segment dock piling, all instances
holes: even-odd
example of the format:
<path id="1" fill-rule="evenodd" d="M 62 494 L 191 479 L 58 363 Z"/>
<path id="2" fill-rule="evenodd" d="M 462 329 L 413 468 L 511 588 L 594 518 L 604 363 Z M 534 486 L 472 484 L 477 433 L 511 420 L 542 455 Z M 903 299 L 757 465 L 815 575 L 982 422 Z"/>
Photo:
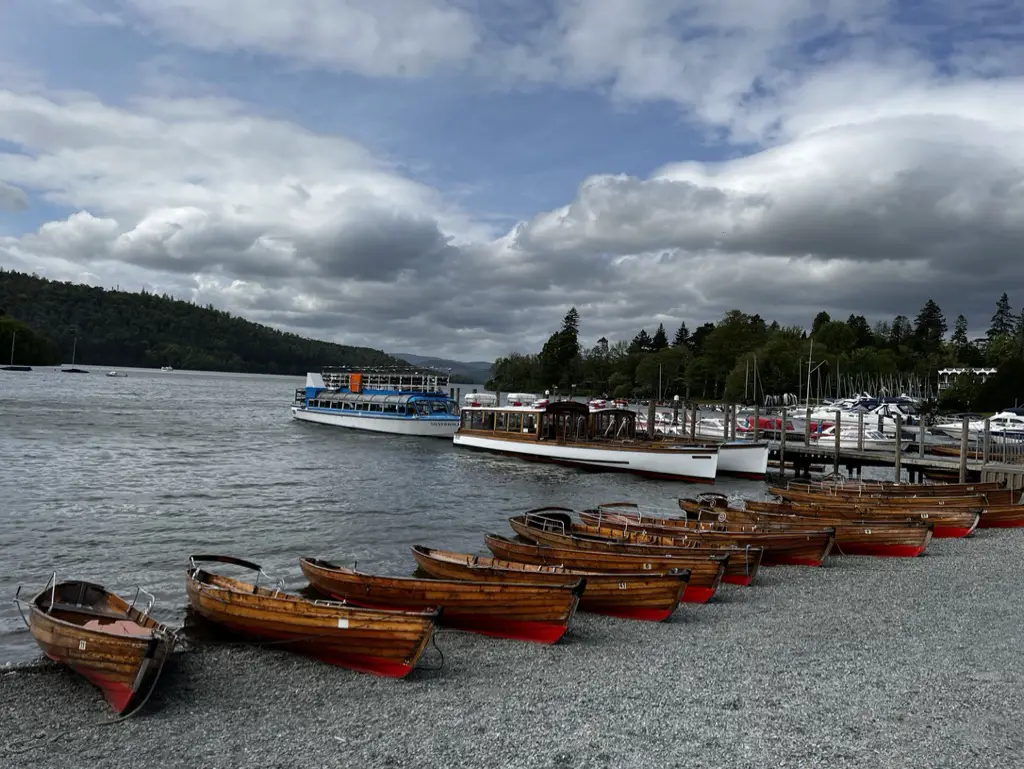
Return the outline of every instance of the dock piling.
<path id="1" fill-rule="evenodd" d="M 918 433 L 919 445 L 919 452 L 918 454 L 919 458 L 924 458 L 925 454 L 925 441 L 926 427 L 923 415 L 919 415 L 919 429 Z"/>
<path id="2" fill-rule="evenodd" d="M 857 447 L 858 451 L 862 451 L 864 447 L 863 445 L 864 441 L 864 411 L 858 411 L 858 438 Z"/>
<path id="3" fill-rule="evenodd" d="M 649 402 L 647 415 L 648 435 L 649 439 L 653 441 L 656 436 L 656 401 L 652 398 Z"/>
<path id="4" fill-rule="evenodd" d="M 691 435 L 690 434 L 691 439 L 696 438 L 697 430 L 697 404 L 692 402 L 691 407 L 691 421 L 690 425 Z"/>
<path id="5" fill-rule="evenodd" d="M 805 445 L 809 447 L 811 444 L 810 436 L 811 438 L 811 409 L 809 405 L 806 410 L 805 425 Z"/>
<path id="6" fill-rule="evenodd" d="M 754 419 L 753 438 L 755 442 L 759 440 L 760 431 L 759 426 L 759 404 L 755 402 L 754 411 Z"/>
<path id="7" fill-rule="evenodd" d="M 969 440 L 969 422 L 968 417 L 964 416 L 962 422 L 961 447 L 960 453 L 959 472 L 959 483 L 965 483 L 967 474 L 967 464 Z"/>
<path id="8" fill-rule="evenodd" d="M 841 411 L 839 410 L 834 411 L 836 419 L 834 428 L 835 436 L 835 442 L 833 454 L 833 472 L 838 474 L 840 459 L 840 443 L 841 421 Z"/>
<path id="9" fill-rule="evenodd" d="M 990 431 L 990 418 L 986 418 L 984 421 L 984 432 L 982 452 L 982 464 L 986 466 L 989 462 L 991 436 Z"/>
<path id="10" fill-rule="evenodd" d="M 894 479 L 896 483 L 900 483 L 902 475 L 902 446 L 900 438 L 902 431 L 902 418 L 898 414 L 895 418 L 896 439 L 895 444 Z M 881 416 L 879 420 L 881 423 Z"/>
<path id="11" fill-rule="evenodd" d="M 780 474 L 783 478 L 785 475 L 785 460 L 786 438 L 787 410 L 784 406 L 781 413 L 780 449 L 780 455 L 779 460 Z"/>

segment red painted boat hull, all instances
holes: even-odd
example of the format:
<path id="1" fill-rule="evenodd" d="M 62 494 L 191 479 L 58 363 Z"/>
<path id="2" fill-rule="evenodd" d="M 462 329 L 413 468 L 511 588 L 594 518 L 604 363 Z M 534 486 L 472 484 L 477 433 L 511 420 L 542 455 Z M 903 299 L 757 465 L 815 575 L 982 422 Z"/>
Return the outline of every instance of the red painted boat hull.
<path id="1" fill-rule="evenodd" d="M 711 587 L 687 585 L 683 595 L 683 602 L 700 604 L 707 603 L 715 594 L 717 588 Z"/>
<path id="2" fill-rule="evenodd" d="M 81 675 L 99 688 L 114 711 L 119 714 L 124 713 L 132 703 L 136 693 L 128 686 L 122 683 L 111 681 L 92 668 L 76 665 L 67 665 L 73 670 Z M 64 665 L 67 661 L 48 655 L 54 661 Z"/>
<path id="3" fill-rule="evenodd" d="M 343 653 L 325 649 L 312 642 L 297 642 L 283 647 L 306 655 L 328 664 L 384 677 L 401 678 L 409 674 L 415 666 L 390 659 L 361 654 Z M 218 620 L 218 623 L 244 635 L 257 636 L 271 640 L 286 640 L 303 637 L 295 633 L 267 630 L 237 623 Z"/>
<path id="4" fill-rule="evenodd" d="M 999 520 L 988 522 L 984 521 L 984 516 L 978 526 L 979 529 L 1001 529 L 1020 528 L 1024 527 L 1024 518 L 1017 520 Z"/>
<path id="5" fill-rule="evenodd" d="M 916 557 L 924 553 L 927 547 L 927 543 L 919 546 L 903 545 L 873 545 L 869 544 L 846 547 L 836 553 L 840 555 L 886 557 Z"/>
<path id="6" fill-rule="evenodd" d="M 495 615 L 461 612 L 456 608 L 445 607 L 439 623 L 448 627 L 469 631 L 492 637 L 552 644 L 560 640 L 567 631 L 568 624 L 508 619 Z M 367 608 L 408 611 L 422 611 L 427 608 L 419 605 L 405 606 L 390 604 L 386 605 L 373 603 L 332 594 L 336 599 Z"/>
<path id="7" fill-rule="evenodd" d="M 979 524 L 976 522 L 974 526 L 968 527 L 951 526 L 941 525 L 935 525 L 933 528 L 933 537 L 941 539 L 948 538 L 963 538 L 969 536 Z"/>
<path id="8" fill-rule="evenodd" d="M 581 607 L 583 610 L 593 613 L 625 619 L 659 622 L 668 619 L 675 611 L 679 604 L 671 609 L 656 609 L 641 607 L 636 608 L 624 607 L 620 608 L 604 609 Z"/>
<path id="9" fill-rule="evenodd" d="M 723 577 L 722 581 L 730 584 L 742 586 L 747 586 L 751 585 L 754 579 L 753 575 L 728 575 Z"/>

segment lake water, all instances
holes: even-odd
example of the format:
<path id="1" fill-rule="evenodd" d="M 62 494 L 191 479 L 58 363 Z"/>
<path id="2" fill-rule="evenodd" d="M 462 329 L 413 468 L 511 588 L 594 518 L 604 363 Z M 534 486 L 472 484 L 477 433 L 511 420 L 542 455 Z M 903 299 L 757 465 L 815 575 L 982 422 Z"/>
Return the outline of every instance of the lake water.
<path id="1" fill-rule="evenodd" d="M 575 508 L 624 499 L 671 509 L 677 497 L 709 488 L 615 474 L 597 474 L 457 449 L 447 440 L 386 436 L 302 423 L 292 419 L 288 407 L 305 378 L 129 369 L 127 378 L 107 378 L 104 369 L 94 367 L 90 375 L 73 375 L 50 369 L 0 375 L 0 664 L 35 659 L 39 652 L 10 599 L 20 583 L 31 597 L 56 569 L 58 579 L 85 578 L 130 596 L 138 584 L 156 594 L 155 617 L 178 625 L 185 615 L 184 575 L 190 553 L 225 553 L 254 560 L 293 590 L 305 585 L 296 560 L 303 555 L 319 556 L 376 571 L 410 575 L 415 567 L 409 548 L 414 543 L 484 554 L 483 533 L 511 534 L 506 518 L 536 506 L 559 505 Z M 718 489 L 753 495 L 764 490 L 764 483 L 729 479 L 718 483 Z"/>

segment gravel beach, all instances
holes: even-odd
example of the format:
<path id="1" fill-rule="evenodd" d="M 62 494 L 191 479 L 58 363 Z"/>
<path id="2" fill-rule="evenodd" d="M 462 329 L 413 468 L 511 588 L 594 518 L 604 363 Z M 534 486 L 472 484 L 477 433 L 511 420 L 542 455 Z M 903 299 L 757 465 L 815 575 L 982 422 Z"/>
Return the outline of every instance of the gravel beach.
<path id="1" fill-rule="evenodd" d="M 967 541 L 933 540 L 927 555 L 913 560 L 833 557 L 824 568 L 767 567 L 752 588 L 724 587 L 710 605 L 685 605 L 665 624 L 642 623 L 578 614 L 564 642 L 550 647 L 443 630 L 437 636 L 446 661 L 440 672 L 418 671 L 405 680 L 385 680 L 338 669 L 270 648 L 216 647 L 176 655 L 144 711 L 121 724 L 93 726 L 111 716 L 98 691 L 74 674 L 47 663 L 0 672 L 0 766 L 8 767 L 475 767 L 910 767 L 1007 767 L 1024 764 L 1024 677 L 1020 665 L 1024 633 L 1024 592 L 1020 587 L 1024 553 L 1024 531 L 981 531 Z M 36 750 L 15 754 L 33 735 L 69 732 Z M 431 649 L 420 666 L 436 665 L 438 654 Z"/>

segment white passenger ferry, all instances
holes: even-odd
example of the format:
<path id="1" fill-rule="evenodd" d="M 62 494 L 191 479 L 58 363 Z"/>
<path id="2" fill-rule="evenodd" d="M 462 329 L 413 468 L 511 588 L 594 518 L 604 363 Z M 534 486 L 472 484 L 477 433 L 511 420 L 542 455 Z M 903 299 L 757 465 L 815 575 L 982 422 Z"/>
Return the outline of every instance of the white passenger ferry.
<path id="1" fill-rule="evenodd" d="M 459 426 L 458 405 L 445 391 L 449 382 L 448 374 L 397 367 L 386 369 L 360 370 L 345 368 L 326 369 L 321 373 L 308 372 L 305 387 L 296 390 L 292 416 L 303 421 L 355 429 L 403 435 L 451 438 Z"/>
<path id="2" fill-rule="evenodd" d="M 527 405 L 501 406 L 493 404 L 467 405 L 461 408 L 461 424 L 453 439 L 455 445 L 518 456 L 526 459 L 544 461 L 597 470 L 627 472 L 649 477 L 674 480 L 713 483 L 717 472 L 718 446 L 688 446 L 669 441 L 649 440 L 636 430 L 636 413 L 626 409 L 604 409 L 592 412 L 588 404 L 572 401 L 537 400 Z"/>

